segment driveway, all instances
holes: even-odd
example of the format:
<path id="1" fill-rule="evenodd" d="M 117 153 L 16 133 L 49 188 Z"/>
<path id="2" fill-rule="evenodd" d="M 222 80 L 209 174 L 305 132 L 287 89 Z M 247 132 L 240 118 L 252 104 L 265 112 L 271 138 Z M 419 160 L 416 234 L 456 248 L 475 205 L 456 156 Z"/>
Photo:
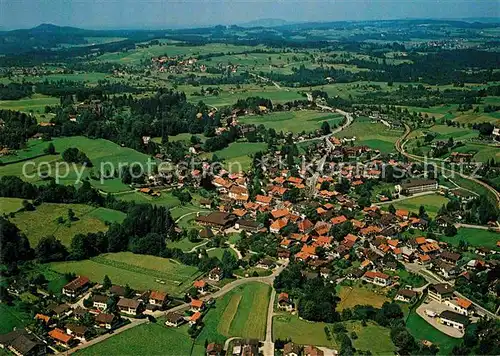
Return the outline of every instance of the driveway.
<path id="1" fill-rule="evenodd" d="M 439 317 L 433 318 L 429 317 L 425 312 L 427 309 L 433 311 L 438 315 L 442 312 L 446 310 L 452 310 L 445 305 L 437 302 L 437 301 L 432 300 L 427 304 L 423 303 L 417 308 L 416 313 L 420 316 L 427 322 L 434 327 L 445 334 L 454 338 L 462 338 L 464 335 L 463 331 L 459 330 L 455 328 L 444 325 L 438 322 Z"/>

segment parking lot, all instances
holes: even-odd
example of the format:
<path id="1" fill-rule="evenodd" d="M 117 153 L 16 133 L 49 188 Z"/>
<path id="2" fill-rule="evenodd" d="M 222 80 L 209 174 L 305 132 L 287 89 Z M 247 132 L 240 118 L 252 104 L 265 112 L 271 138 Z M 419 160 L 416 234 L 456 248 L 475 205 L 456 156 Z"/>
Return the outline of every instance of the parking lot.
<path id="1" fill-rule="evenodd" d="M 445 334 L 455 338 L 459 338 L 463 337 L 464 333 L 462 331 L 455 328 L 444 325 L 438 322 L 438 317 L 440 313 L 446 310 L 452 310 L 445 305 L 431 299 L 427 297 L 427 303 L 422 303 L 417 309 L 417 314 L 425 320 L 434 327 Z M 430 310 L 436 313 L 436 317 L 430 317 L 426 314 L 426 310 Z"/>

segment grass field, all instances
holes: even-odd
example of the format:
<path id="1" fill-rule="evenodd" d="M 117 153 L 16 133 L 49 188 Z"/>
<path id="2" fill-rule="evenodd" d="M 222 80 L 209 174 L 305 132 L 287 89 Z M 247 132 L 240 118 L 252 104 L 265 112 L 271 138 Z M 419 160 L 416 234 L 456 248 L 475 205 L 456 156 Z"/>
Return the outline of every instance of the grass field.
<path id="1" fill-rule="evenodd" d="M 69 246 L 74 235 L 80 233 L 84 234 L 92 232 L 106 231 L 107 227 L 103 221 L 118 222 L 124 220 L 125 214 L 117 211 L 80 204 L 65 204 L 43 203 L 33 211 L 25 211 L 17 213 L 10 220 L 29 238 L 31 246 L 35 246 L 42 237 L 50 235 L 54 236 L 67 246 Z M 70 222 L 68 218 L 68 209 L 72 209 L 78 220 Z M 57 221 L 58 217 L 63 217 L 65 222 L 60 225 Z"/>
<path id="2" fill-rule="evenodd" d="M 337 311 L 341 311 L 344 309 L 351 308 L 357 305 L 371 305 L 378 308 L 382 306 L 384 302 L 389 301 L 384 294 L 380 294 L 375 292 L 378 288 L 373 287 L 372 291 L 368 285 L 364 287 L 355 286 L 351 287 L 347 286 L 340 286 L 338 294 L 341 300 L 337 307 Z"/>
<path id="3" fill-rule="evenodd" d="M 392 354 L 396 351 L 396 347 L 392 342 L 390 335 L 390 329 L 381 326 L 371 321 L 367 322 L 367 326 L 363 327 L 360 321 L 350 321 L 344 323 L 349 335 L 353 332 L 357 333 L 358 338 L 353 340 L 352 341 L 354 347 L 358 351 L 369 351 L 375 355 L 387 355 Z"/>
<path id="4" fill-rule="evenodd" d="M 113 283 L 123 285 L 129 284 L 132 288 L 140 290 L 154 289 L 168 292 L 169 294 L 179 296 L 187 289 L 191 287 L 191 284 L 200 274 L 195 267 L 184 265 L 172 260 L 154 256 L 144 255 L 138 255 L 128 252 L 120 252 L 122 253 L 104 254 L 89 260 L 85 260 L 73 262 L 59 262 L 51 264 L 51 268 L 57 272 L 62 273 L 71 272 L 89 277 L 92 281 L 101 282 L 106 274 L 109 276 Z"/>
<path id="5" fill-rule="evenodd" d="M 18 100 L 6 100 L 0 101 L 0 109 L 21 111 L 23 112 L 30 113 L 30 112 L 35 113 L 40 122 L 40 117 L 44 112 L 45 106 L 58 105 L 60 101 L 58 97 L 52 97 L 40 94 L 33 94 L 30 98 L 26 98 Z M 43 121 L 49 121 L 48 120 L 41 120 Z"/>
<path id="6" fill-rule="evenodd" d="M 228 146 L 228 147 L 218 151 L 203 154 L 204 157 L 211 157 L 215 154 L 219 159 L 223 159 L 225 168 L 233 172 L 245 171 L 249 169 L 251 165 L 252 159 L 249 155 L 254 154 L 260 151 L 267 151 L 267 144 L 263 143 L 235 142 Z"/>
<path id="7" fill-rule="evenodd" d="M 418 340 L 428 340 L 437 345 L 440 349 L 439 354 L 442 355 L 450 355 L 453 347 L 460 344 L 463 340 L 450 337 L 442 333 L 424 320 L 414 311 L 412 311 L 406 321 L 406 325 L 411 334 Z"/>
<path id="8" fill-rule="evenodd" d="M 3 214 L 9 214 L 13 212 L 15 212 L 22 208 L 23 208 L 22 201 L 23 203 L 23 199 L 15 198 L 9 198 L 4 197 L 0 198 L 0 215 Z"/>
<path id="9" fill-rule="evenodd" d="M 303 131 L 308 132 L 314 131 L 321 128 L 322 122 L 327 121 L 330 125 L 332 127 L 341 123 L 343 117 L 339 114 L 326 113 L 309 110 L 276 112 L 261 116 L 257 115 L 251 116 L 247 116 L 239 118 L 240 123 L 259 125 L 262 124 L 267 128 L 273 128 L 278 132 L 282 131 L 286 133 L 291 132 L 296 134 Z"/>
<path id="10" fill-rule="evenodd" d="M 215 257 L 221 260 L 225 250 L 226 251 L 227 251 L 236 258 L 237 258 L 236 252 L 233 249 L 229 248 L 214 248 L 216 249 L 211 249 L 207 251 L 208 256 L 211 257 Z"/>
<path id="11" fill-rule="evenodd" d="M 455 246 L 458 246 L 460 240 L 464 240 L 466 242 L 471 246 L 476 247 L 485 247 L 496 250 L 500 250 L 496 245 L 497 241 L 500 241 L 500 233 L 493 231 L 484 230 L 471 228 L 459 228 L 457 235 L 449 237 L 443 235 L 440 239 Z"/>
<path id="12" fill-rule="evenodd" d="M 197 339 L 198 343 L 207 340 L 218 342 L 222 342 L 229 337 L 237 336 L 247 338 L 254 338 L 262 340 L 265 338 L 265 334 L 267 311 L 269 300 L 270 288 L 268 285 L 256 282 L 253 282 L 237 287 L 216 302 L 215 306 L 207 314 L 204 318 L 205 326 Z"/>
<path id="13" fill-rule="evenodd" d="M 123 194 L 115 195 L 118 199 L 126 201 L 134 201 L 138 203 L 149 203 L 149 204 L 165 206 L 170 207 L 174 207 L 180 205 L 180 201 L 169 192 L 161 192 L 161 195 L 159 197 L 155 197 L 136 191 L 132 191 Z"/>
<path id="14" fill-rule="evenodd" d="M 57 163 L 62 162 L 61 154 L 66 148 L 75 147 L 84 152 L 90 159 L 94 167 L 84 169 L 82 179 L 89 177 L 91 171 L 97 172 L 110 172 L 112 166 L 119 172 L 119 165 L 126 166 L 135 162 L 140 163 L 146 170 L 149 156 L 129 148 L 122 147 L 110 141 L 102 139 L 91 139 L 80 136 L 74 137 L 66 137 L 56 138 L 51 141 L 59 154 L 40 157 L 33 160 L 34 164 L 26 167 L 26 173 L 32 177 L 26 179 L 36 181 L 42 179 L 37 175 L 38 171 L 45 172 L 51 176 L 55 176 Z M 130 190 L 130 187 L 122 183 L 118 177 L 113 179 L 104 180 L 102 185 L 99 180 L 90 180 L 91 184 L 97 188 L 107 192 L 117 192 Z M 40 154 L 50 143 L 37 140 L 29 141 L 27 149 L 16 152 L 19 159 L 33 157 Z M 59 169 L 60 183 L 65 184 L 75 184 L 77 181 L 78 173 L 83 167 L 70 165 L 69 171 L 63 165 Z M 0 167 L 0 175 L 15 175 L 23 177 L 23 166 L 26 162 L 19 162 L 10 164 Z M 48 166 L 45 162 L 49 162 Z"/>
<path id="15" fill-rule="evenodd" d="M 205 352 L 203 344 L 194 344 L 187 332 L 188 326 L 185 325 L 179 328 L 169 328 L 164 326 L 163 319 L 160 318 L 156 323 L 149 323 L 140 325 L 125 331 L 93 346 L 78 351 L 78 355 L 150 355 L 166 355 L 170 356 L 187 355 L 203 355 Z"/>
<path id="16" fill-rule="evenodd" d="M 283 313 L 273 317 L 273 336 L 274 340 L 279 339 L 283 340 L 289 338 L 295 343 L 306 345 L 310 344 L 317 346 L 323 346 L 331 348 L 335 348 L 337 346 L 333 340 L 328 340 L 324 328 L 328 324 L 320 322 L 309 322 L 298 318 L 298 316 L 287 313 Z"/>
<path id="17" fill-rule="evenodd" d="M 407 199 L 402 201 L 394 202 L 393 205 L 396 209 L 402 209 L 410 211 L 412 213 L 416 213 L 418 214 L 420 206 L 423 205 L 426 211 L 432 219 L 434 218 L 439 210 L 442 206 L 448 203 L 449 199 L 443 196 L 437 194 L 420 196 Z M 389 205 L 384 205 L 384 209 L 387 209 Z"/>
<path id="18" fill-rule="evenodd" d="M 0 303 L 0 314 L 1 318 L 0 329 L 0 334 L 11 332 L 15 328 L 21 328 L 31 321 L 31 317 L 30 313 L 22 310 L 18 304 L 10 306 L 4 303 Z"/>
<path id="19" fill-rule="evenodd" d="M 387 153 L 395 151 L 394 145 L 397 140 L 403 133 L 403 131 L 396 130 L 392 130 L 380 123 L 372 123 L 370 119 L 361 117 L 356 119 L 350 126 L 336 135 L 336 137 L 356 137 L 355 145 L 365 145 L 373 149 L 378 149 L 383 153 Z"/>

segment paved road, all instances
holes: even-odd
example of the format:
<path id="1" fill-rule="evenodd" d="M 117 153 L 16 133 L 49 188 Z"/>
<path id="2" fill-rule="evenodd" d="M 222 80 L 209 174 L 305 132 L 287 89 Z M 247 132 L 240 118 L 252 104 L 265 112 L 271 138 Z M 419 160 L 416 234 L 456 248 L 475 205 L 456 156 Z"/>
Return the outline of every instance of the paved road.
<path id="1" fill-rule="evenodd" d="M 341 126 L 333 130 L 328 134 L 312 138 L 299 141 L 296 143 L 301 143 L 306 142 L 327 139 L 343 130 L 349 126 L 350 125 L 351 125 L 354 120 L 351 114 L 339 109 L 334 109 L 330 107 L 322 105 L 317 104 L 318 107 L 322 108 L 327 110 L 334 111 L 342 115 L 346 118 L 346 122 Z"/>
<path id="2" fill-rule="evenodd" d="M 456 223 L 455 226 L 456 228 L 460 228 L 460 227 L 477 229 L 486 230 L 493 230 L 497 232 L 499 232 L 500 228 L 498 227 L 491 227 L 479 225 L 466 224 L 460 223 Z"/>
<path id="3" fill-rule="evenodd" d="M 276 292 L 274 288 L 272 290 L 271 297 L 269 303 L 267 316 L 266 333 L 266 337 L 264 342 L 263 351 L 264 356 L 274 356 L 274 345 L 272 337 L 273 322 L 274 306 L 276 296 Z"/>

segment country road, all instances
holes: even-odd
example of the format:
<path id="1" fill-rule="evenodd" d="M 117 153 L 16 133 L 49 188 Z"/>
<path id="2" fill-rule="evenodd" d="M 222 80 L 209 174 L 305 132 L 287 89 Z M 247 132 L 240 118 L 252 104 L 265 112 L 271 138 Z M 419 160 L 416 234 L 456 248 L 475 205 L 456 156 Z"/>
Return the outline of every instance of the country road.
<path id="1" fill-rule="evenodd" d="M 274 356 L 274 344 L 272 336 L 273 323 L 274 305 L 276 297 L 276 290 L 273 288 L 272 290 L 267 312 L 266 335 L 263 348 L 263 352 L 264 356 Z"/>

